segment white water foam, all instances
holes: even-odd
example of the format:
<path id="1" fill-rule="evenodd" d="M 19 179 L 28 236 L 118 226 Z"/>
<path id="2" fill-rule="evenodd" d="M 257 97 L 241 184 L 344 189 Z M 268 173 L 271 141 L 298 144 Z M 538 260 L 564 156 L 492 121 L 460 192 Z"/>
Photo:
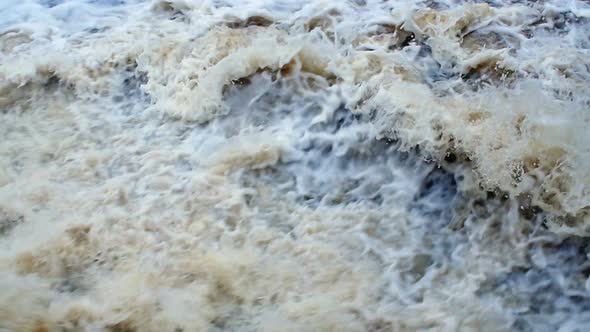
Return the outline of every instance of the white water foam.
<path id="1" fill-rule="evenodd" d="M 587 208 L 589 184 L 588 86 L 589 6 L 579 1 L 457 3 L 450 1 L 118 1 L 42 1 L 5 1 L 0 6 L 0 272 L 0 328 L 12 331 L 497 331 L 583 331 L 590 327 Z"/>

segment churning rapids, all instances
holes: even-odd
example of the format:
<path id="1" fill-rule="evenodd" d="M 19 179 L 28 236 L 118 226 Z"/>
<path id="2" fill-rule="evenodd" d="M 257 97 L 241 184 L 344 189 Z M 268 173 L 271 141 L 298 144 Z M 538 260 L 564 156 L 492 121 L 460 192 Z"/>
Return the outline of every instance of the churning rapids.
<path id="1" fill-rule="evenodd" d="M 590 331 L 590 3 L 573 0 L 520 1 L 286 0 L 1 0 L 0 5 L 0 331 L 23 332 L 84 331 L 127 332 L 254 331 Z"/>

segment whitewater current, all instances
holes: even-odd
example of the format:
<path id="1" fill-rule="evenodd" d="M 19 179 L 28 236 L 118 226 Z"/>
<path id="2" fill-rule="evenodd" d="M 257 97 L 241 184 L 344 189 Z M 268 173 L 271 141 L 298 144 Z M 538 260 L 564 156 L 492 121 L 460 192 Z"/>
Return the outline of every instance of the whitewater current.
<path id="1" fill-rule="evenodd" d="M 0 0 L 0 331 L 35 332 L 339 331 L 590 331 L 590 3 L 573 0 L 510 1 L 292 0 Z"/>

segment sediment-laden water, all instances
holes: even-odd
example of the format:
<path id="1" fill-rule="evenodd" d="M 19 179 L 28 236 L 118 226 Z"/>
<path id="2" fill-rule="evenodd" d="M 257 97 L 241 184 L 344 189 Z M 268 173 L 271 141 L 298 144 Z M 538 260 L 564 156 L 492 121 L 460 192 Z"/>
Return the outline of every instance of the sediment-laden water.
<path id="1" fill-rule="evenodd" d="M 0 5 L 0 331 L 107 331 L 112 332 L 177 331 L 590 331 L 590 63 L 590 4 L 582 1 L 479 1 L 165 0 L 3 0 Z"/>

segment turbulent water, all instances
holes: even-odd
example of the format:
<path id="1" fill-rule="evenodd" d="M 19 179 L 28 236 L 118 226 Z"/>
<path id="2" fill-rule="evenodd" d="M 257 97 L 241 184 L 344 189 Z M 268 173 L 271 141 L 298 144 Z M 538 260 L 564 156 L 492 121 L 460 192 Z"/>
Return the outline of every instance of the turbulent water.
<path id="1" fill-rule="evenodd" d="M 281 0 L 1 0 L 0 5 L 0 331 L 105 331 L 110 332 L 173 331 L 590 331 L 590 3 L 572 0 L 523 1 Z"/>

